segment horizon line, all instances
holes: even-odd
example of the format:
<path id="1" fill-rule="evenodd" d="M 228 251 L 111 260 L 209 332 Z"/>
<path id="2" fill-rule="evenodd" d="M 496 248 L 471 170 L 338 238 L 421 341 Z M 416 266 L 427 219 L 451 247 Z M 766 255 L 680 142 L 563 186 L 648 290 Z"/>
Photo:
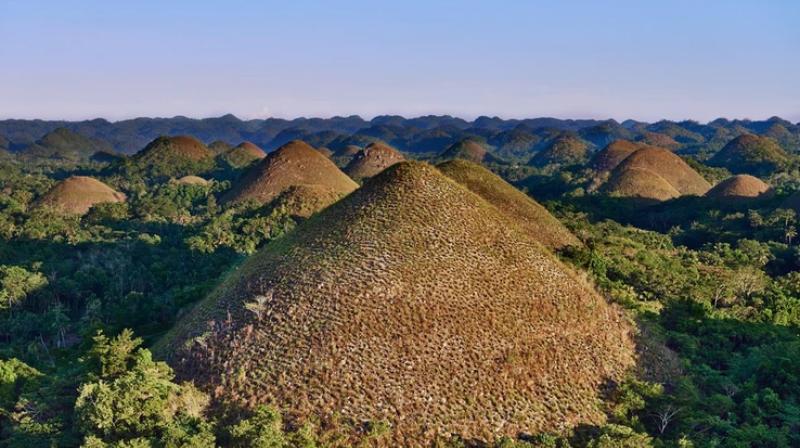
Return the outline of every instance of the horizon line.
<path id="1" fill-rule="evenodd" d="M 683 122 L 695 122 L 702 125 L 707 125 L 718 120 L 750 122 L 769 121 L 775 119 L 783 120 L 793 124 L 800 125 L 800 117 L 795 119 L 782 117 L 776 114 L 765 118 L 733 117 L 720 116 L 707 121 L 690 118 L 675 119 L 665 118 L 650 121 L 632 118 L 619 119 L 612 117 L 591 116 L 581 117 L 571 116 L 547 115 L 520 117 L 505 117 L 497 115 L 479 115 L 471 119 L 448 113 L 435 113 L 416 115 L 407 115 L 392 113 L 379 114 L 369 117 L 365 117 L 358 114 L 337 114 L 326 116 L 308 116 L 302 115 L 290 117 L 277 115 L 261 117 L 251 117 L 243 118 L 233 113 L 229 112 L 220 115 L 192 116 L 180 114 L 171 116 L 148 115 L 142 115 L 116 119 L 97 116 L 73 119 L 57 118 L 22 118 L 6 116 L 0 117 L 0 121 L 34 121 L 76 123 L 102 120 L 112 124 L 140 119 L 161 119 L 165 120 L 174 119 L 186 119 L 199 121 L 232 117 L 242 122 L 276 120 L 292 121 L 299 120 L 312 120 L 319 119 L 323 120 L 356 118 L 369 122 L 380 117 L 399 117 L 406 120 L 429 117 L 447 117 L 473 123 L 481 118 L 498 119 L 505 121 L 520 121 L 540 119 L 552 119 L 566 121 L 598 121 L 603 122 L 614 121 L 620 124 L 630 121 L 652 124 L 665 121 L 678 123 Z"/>

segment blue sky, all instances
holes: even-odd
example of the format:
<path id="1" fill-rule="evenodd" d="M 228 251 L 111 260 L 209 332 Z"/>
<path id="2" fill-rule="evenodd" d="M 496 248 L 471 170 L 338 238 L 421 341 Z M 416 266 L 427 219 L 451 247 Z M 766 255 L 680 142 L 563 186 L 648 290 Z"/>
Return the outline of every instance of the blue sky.
<path id="1" fill-rule="evenodd" d="M 401 114 L 406 116 L 447 113 L 468 118 L 484 115 L 507 117 L 555 116 L 653 120 L 690 118 L 706 121 L 720 116 L 757 119 L 777 115 L 800 121 L 800 7 L 799 1 L 465 1 L 408 0 L 400 2 L 364 1 L 75 1 L 0 0 L 0 118 L 119 118 L 181 115 L 201 117 L 233 113 L 243 118 L 311 116 Z"/>

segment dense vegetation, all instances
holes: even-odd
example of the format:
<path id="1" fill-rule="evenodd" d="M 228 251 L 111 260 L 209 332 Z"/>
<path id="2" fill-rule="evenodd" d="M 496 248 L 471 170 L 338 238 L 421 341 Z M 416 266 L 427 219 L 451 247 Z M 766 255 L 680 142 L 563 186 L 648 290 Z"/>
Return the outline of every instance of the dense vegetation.
<path id="1" fill-rule="evenodd" d="M 209 397 L 191 384 L 177 382 L 169 365 L 153 359 L 148 347 L 169 329 L 186 307 L 205 296 L 225 274 L 266 242 L 292 230 L 298 219 L 279 206 L 248 203 L 223 208 L 216 200 L 242 172 L 228 165 L 201 167 L 216 179 L 205 185 L 181 184 L 110 160 L 64 159 L 24 165 L 0 158 L 0 445 L 14 447 L 86 446 L 91 447 L 174 447 L 189 446 L 329 447 L 378 444 L 387 428 L 379 422 L 338 422 L 334 425 L 295 420 L 268 406 L 251 411 L 214 408 Z M 607 397 L 609 423 L 601 427 L 579 427 L 569 434 L 532 434 L 496 442 L 497 447 L 783 447 L 800 446 L 800 253 L 797 211 L 783 207 L 785 198 L 800 187 L 798 164 L 793 158 L 763 177 L 775 188 L 774 197 L 757 202 L 721 203 L 691 196 L 644 208 L 626 201 L 590 193 L 592 178 L 584 165 L 534 167 L 503 164 L 492 168 L 548 204 L 584 245 L 564 248 L 558 256 L 587 272 L 600 291 L 628 310 L 642 329 L 642 338 L 666 345 L 663 358 L 675 357 L 676 366 L 652 360 L 651 375 L 632 375 Z M 67 216 L 36 206 L 36 200 L 58 181 L 72 174 L 93 175 L 129 196 L 126 203 L 96 205 L 85 216 Z M 727 171 L 702 164 L 729 140 L 707 130 L 735 126 L 729 122 L 705 126 L 650 124 L 645 131 L 664 133 L 694 155 L 689 164 L 712 183 L 727 176 Z M 486 141 L 508 143 L 508 151 L 497 154 L 515 159 L 528 158 L 552 136 L 501 125 L 487 118 L 475 122 L 498 130 Z M 588 127 L 572 123 L 570 129 L 597 146 L 609 135 L 645 133 L 637 125 Z M 361 133 L 374 136 L 394 128 L 390 116 Z M 421 132 L 413 140 L 442 148 L 452 143 Z M 126 134 L 98 131 L 90 136 L 123 142 Z M 436 441 L 436 446 L 470 446 L 470 442 L 455 438 Z M 353 132 L 364 124 L 352 117 L 340 120 Z M 746 123 L 753 132 L 763 132 L 767 125 Z M 8 135 L 20 143 L 28 128 Z M 288 124 L 269 140 L 286 138 Z M 47 129 L 37 129 L 30 142 L 39 141 Z M 783 147 L 793 157 L 793 140 Z M 132 139 L 143 147 L 141 134 Z"/>

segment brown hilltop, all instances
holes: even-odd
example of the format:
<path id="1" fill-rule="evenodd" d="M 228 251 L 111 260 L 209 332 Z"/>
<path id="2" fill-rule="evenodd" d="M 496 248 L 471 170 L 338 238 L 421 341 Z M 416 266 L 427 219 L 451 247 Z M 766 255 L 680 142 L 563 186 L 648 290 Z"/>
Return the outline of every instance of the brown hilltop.
<path id="1" fill-rule="evenodd" d="M 485 144 L 472 138 L 466 138 L 449 146 L 439 157 L 444 160 L 457 159 L 467 160 L 476 163 L 491 163 L 499 161 L 487 148 Z"/>
<path id="2" fill-rule="evenodd" d="M 222 158 L 232 166 L 237 168 L 244 167 L 258 160 L 265 158 L 267 154 L 258 146 L 250 142 L 246 141 L 223 153 Z"/>
<path id="3" fill-rule="evenodd" d="M 730 141 L 708 161 L 708 165 L 724 167 L 735 173 L 746 173 L 755 175 L 768 176 L 776 170 L 785 166 L 789 161 L 789 155 L 771 138 L 748 134 L 743 134 Z"/>
<path id="4" fill-rule="evenodd" d="M 123 202 L 127 199 L 124 194 L 116 191 L 104 183 L 91 177 L 81 176 L 73 176 L 58 183 L 46 193 L 36 202 L 37 206 L 46 207 L 65 214 L 83 215 L 94 205 L 100 203 L 112 203 Z"/>
<path id="5" fill-rule="evenodd" d="M 213 152 L 198 140 L 190 136 L 179 136 L 167 137 L 163 136 L 155 139 L 142 150 L 134 155 L 130 160 L 131 167 L 144 172 L 152 176 L 179 177 L 191 174 L 195 174 L 209 170 L 213 167 Z"/>
<path id="6" fill-rule="evenodd" d="M 669 182 L 660 176 L 648 170 L 635 168 L 630 168 L 611 177 L 603 186 L 603 190 L 611 196 L 632 198 L 650 201 L 664 201 L 681 196 L 680 192 L 673 187 Z"/>
<path id="7" fill-rule="evenodd" d="M 542 167 L 553 164 L 562 164 L 566 165 L 584 162 L 588 154 L 588 144 L 576 136 L 569 134 L 562 134 L 557 137 L 544 148 L 530 159 L 529 164 L 535 166 Z"/>
<path id="8" fill-rule="evenodd" d="M 631 197 L 656 200 L 660 201 L 683 195 L 692 195 L 703 196 L 710 188 L 710 184 L 678 156 L 666 149 L 653 147 L 646 147 L 638 150 L 623 160 L 611 173 L 603 189 L 612 196 Z"/>
<path id="9" fill-rule="evenodd" d="M 572 245 L 580 245 L 578 239 L 555 218 L 549 211 L 527 195 L 517 189 L 489 170 L 475 163 L 460 159 L 442 163 L 437 166 L 444 174 L 480 196 L 516 221 L 531 236 L 550 249 L 557 249 Z"/>
<path id="10" fill-rule="evenodd" d="M 204 144 L 195 138 L 190 136 L 181 135 L 179 136 L 166 137 L 162 136 L 157 138 L 149 144 L 141 151 L 133 157 L 139 160 L 146 160 L 157 157 L 162 157 L 177 158 L 194 161 L 199 161 L 210 158 L 214 155 Z"/>
<path id="11" fill-rule="evenodd" d="M 610 172 L 615 168 L 626 158 L 638 150 L 648 146 L 644 144 L 621 139 L 612 142 L 595 154 L 591 161 L 591 167 L 598 173 Z"/>
<path id="12" fill-rule="evenodd" d="M 374 176 L 381 172 L 385 169 L 394 164 L 405 160 L 404 156 L 394 148 L 386 144 L 379 142 L 369 143 L 365 149 L 356 154 L 343 171 L 354 180 L 360 180 Z"/>
<path id="13" fill-rule="evenodd" d="M 204 186 L 210 184 L 207 180 L 198 176 L 191 175 L 187 175 L 176 180 L 175 182 L 182 185 L 200 185 Z"/>
<path id="14" fill-rule="evenodd" d="M 583 423 L 598 424 L 605 419 L 597 397 L 605 384 L 619 380 L 634 361 L 631 329 L 626 319 L 513 221 L 495 207 L 427 164 L 401 161 L 367 182 L 363 187 L 251 257 L 175 327 L 155 348 L 166 355 L 181 377 L 194 379 L 204 390 L 216 392 L 216 398 L 253 406 L 262 403 L 278 403 L 294 415 L 315 415 L 325 420 L 336 414 L 358 422 L 386 420 L 391 426 L 391 446 L 427 446 L 436 433 L 455 433 L 484 440 L 522 432 L 554 431 Z"/>
<path id="15" fill-rule="evenodd" d="M 238 182 L 222 198 L 222 202 L 239 202 L 251 200 L 267 204 L 291 186 L 304 185 L 317 185 L 328 189 L 342 196 L 348 194 L 359 186 L 340 170 L 327 158 L 306 143 L 298 140 L 294 140 L 284 145 L 250 168 Z"/>
<path id="16" fill-rule="evenodd" d="M 655 132 L 645 131 L 642 135 L 638 140 L 644 144 L 659 147 L 665 148 L 671 150 L 677 149 L 681 144 L 670 136 L 662 133 Z"/>
<path id="17" fill-rule="evenodd" d="M 716 185 L 705 194 L 706 197 L 714 199 L 749 199 L 767 196 L 771 193 L 771 187 L 756 177 L 748 175 L 737 175 L 726 179 Z"/>

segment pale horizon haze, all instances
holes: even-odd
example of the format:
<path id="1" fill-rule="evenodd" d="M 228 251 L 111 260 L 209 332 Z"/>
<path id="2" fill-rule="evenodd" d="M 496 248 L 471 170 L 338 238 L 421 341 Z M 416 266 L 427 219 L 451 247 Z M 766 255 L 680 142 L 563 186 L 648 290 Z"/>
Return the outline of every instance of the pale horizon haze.
<path id="1" fill-rule="evenodd" d="M 0 118 L 31 118 L 77 120 L 100 117 L 115 120 L 144 116 L 186 116 L 200 118 L 231 113 L 241 118 L 359 116 L 448 114 L 474 120 L 476 116 L 639 119 L 644 121 L 693 119 L 705 122 L 718 117 L 764 119 L 774 115 L 800 122 L 800 1 L 637 2 L 633 1 L 406 1 L 402 2 L 324 1 L 261 2 L 229 1 L 113 2 L 90 0 L 62 1 L 0 0 Z"/>

